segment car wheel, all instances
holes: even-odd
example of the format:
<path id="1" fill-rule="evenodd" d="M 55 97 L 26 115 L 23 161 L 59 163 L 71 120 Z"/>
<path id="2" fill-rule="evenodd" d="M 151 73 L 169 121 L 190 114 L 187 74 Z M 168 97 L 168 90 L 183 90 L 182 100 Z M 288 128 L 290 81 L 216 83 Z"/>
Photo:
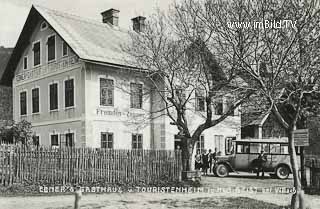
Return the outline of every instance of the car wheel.
<path id="1" fill-rule="evenodd" d="M 284 165 L 280 165 L 276 170 L 276 174 L 277 178 L 282 179 L 287 179 L 289 177 L 290 171 L 288 166 Z"/>
<path id="2" fill-rule="evenodd" d="M 226 165 L 222 164 L 221 164 L 217 165 L 217 166 L 215 170 L 216 175 L 219 177 L 225 177 L 229 175 L 229 171 Z"/>

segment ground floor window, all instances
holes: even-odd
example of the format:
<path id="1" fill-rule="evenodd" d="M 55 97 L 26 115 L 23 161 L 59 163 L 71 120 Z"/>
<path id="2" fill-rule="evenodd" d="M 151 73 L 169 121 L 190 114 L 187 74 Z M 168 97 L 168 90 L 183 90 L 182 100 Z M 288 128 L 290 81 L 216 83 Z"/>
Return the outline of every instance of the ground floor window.
<path id="1" fill-rule="evenodd" d="M 224 144 L 224 139 L 223 135 L 216 135 L 214 136 L 215 148 L 217 148 L 217 152 L 220 154 L 224 154 L 221 152 L 224 152 L 224 148 L 225 142 Z"/>
<path id="2" fill-rule="evenodd" d="M 132 137 L 132 149 L 142 149 L 143 147 L 143 143 L 142 134 L 133 134 Z"/>
<path id="3" fill-rule="evenodd" d="M 65 135 L 65 140 L 66 138 L 65 143 L 66 141 L 65 145 L 68 147 L 73 147 L 74 145 L 74 133 L 68 133 L 66 134 Z"/>
<path id="4" fill-rule="evenodd" d="M 104 132 L 102 133 L 101 134 L 101 148 L 112 149 L 113 149 L 113 133 L 108 132 Z"/>
<path id="5" fill-rule="evenodd" d="M 51 137 L 51 147 L 58 147 L 59 145 L 58 134 L 52 134 Z"/>
<path id="6" fill-rule="evenodd" d="M 198 152 L 202 153 L 204 150 L 204 135 L 202 135 L 198 138 L 200 139 L 196 142 L 196 146 L 197 152 Z"/>

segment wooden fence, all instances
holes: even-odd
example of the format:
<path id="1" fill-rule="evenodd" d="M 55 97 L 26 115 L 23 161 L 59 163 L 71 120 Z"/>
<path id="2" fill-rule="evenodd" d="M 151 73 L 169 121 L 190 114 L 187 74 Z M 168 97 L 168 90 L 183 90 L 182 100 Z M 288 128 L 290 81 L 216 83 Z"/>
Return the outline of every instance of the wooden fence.
<path id="1" fill-rule="evenodd" d="M 0 182 L 3 186 L 26 181 L 31 182 L 40 182 L 48 184 L 65 184 L 69 183 L 73 184 L 94 183 L 139 183 L 143 182 L 147 184 L 160 180 L 173 181 L 180 180 L 181 170 L 182 172 L 181 151 L 153 150 L 118 150 L 104 149 L 82 148 L 62 148 L 58 149 L 44 148 L 22 148 L 17 146 L 3 145 L 0 148 Z"/>

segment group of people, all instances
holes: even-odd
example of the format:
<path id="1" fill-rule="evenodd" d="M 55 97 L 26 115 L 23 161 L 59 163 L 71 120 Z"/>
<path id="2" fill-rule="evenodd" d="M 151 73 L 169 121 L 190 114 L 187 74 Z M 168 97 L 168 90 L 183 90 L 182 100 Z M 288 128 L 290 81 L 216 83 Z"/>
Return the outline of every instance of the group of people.
<path id="1" fill-rule="evenodd" d="M 203 175 L 207 175 L 208 173 L 208 168 L 210 173 L 214 172 L 213 171 L 213 167 L 216 160 L 216 157 L 220 155 L 220 152 L 217 151 L 217 149 L 216 147 L 214 153 L 210 148 L 208 152 L 205 151 L 205 149 L 201 155 L 200 150 L 197 150 L 197 152 L 195 156 L 195 169 L 197 170 L 201 170 L 203 173 Z"/>

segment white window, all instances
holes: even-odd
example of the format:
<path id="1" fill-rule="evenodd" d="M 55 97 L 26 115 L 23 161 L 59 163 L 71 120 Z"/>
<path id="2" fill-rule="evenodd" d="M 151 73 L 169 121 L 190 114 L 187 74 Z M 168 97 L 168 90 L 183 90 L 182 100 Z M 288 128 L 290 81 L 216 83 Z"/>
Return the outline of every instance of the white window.
<path id="1" fill-rule="evenodd" d="M 58 134 L 52 134 L 51 137 L 51 147 L 59 147 L 59 143 Z"/>
<path id="2" fill-rule="evenodd" d="M 132 149 L 142 149 L 143 147 L 143 143 L 142 134 L 133 134 L 132 137 Z"/>
<path id="3" fill-rule="evenodd" d="M 100 78 L 100 105 L 103 106 L 113 106 L 114 104 L 114 84 L 113 80 L 104 78 Z"/>
<path id="4" fill-rule="evenodd" d="M 109 149 L 113 149 L 114 145 L 113 146 L 114 142 L 114 137 L 113 133 L 107 132 L 102 132 L 101 135 L 101 148 Z"/>

